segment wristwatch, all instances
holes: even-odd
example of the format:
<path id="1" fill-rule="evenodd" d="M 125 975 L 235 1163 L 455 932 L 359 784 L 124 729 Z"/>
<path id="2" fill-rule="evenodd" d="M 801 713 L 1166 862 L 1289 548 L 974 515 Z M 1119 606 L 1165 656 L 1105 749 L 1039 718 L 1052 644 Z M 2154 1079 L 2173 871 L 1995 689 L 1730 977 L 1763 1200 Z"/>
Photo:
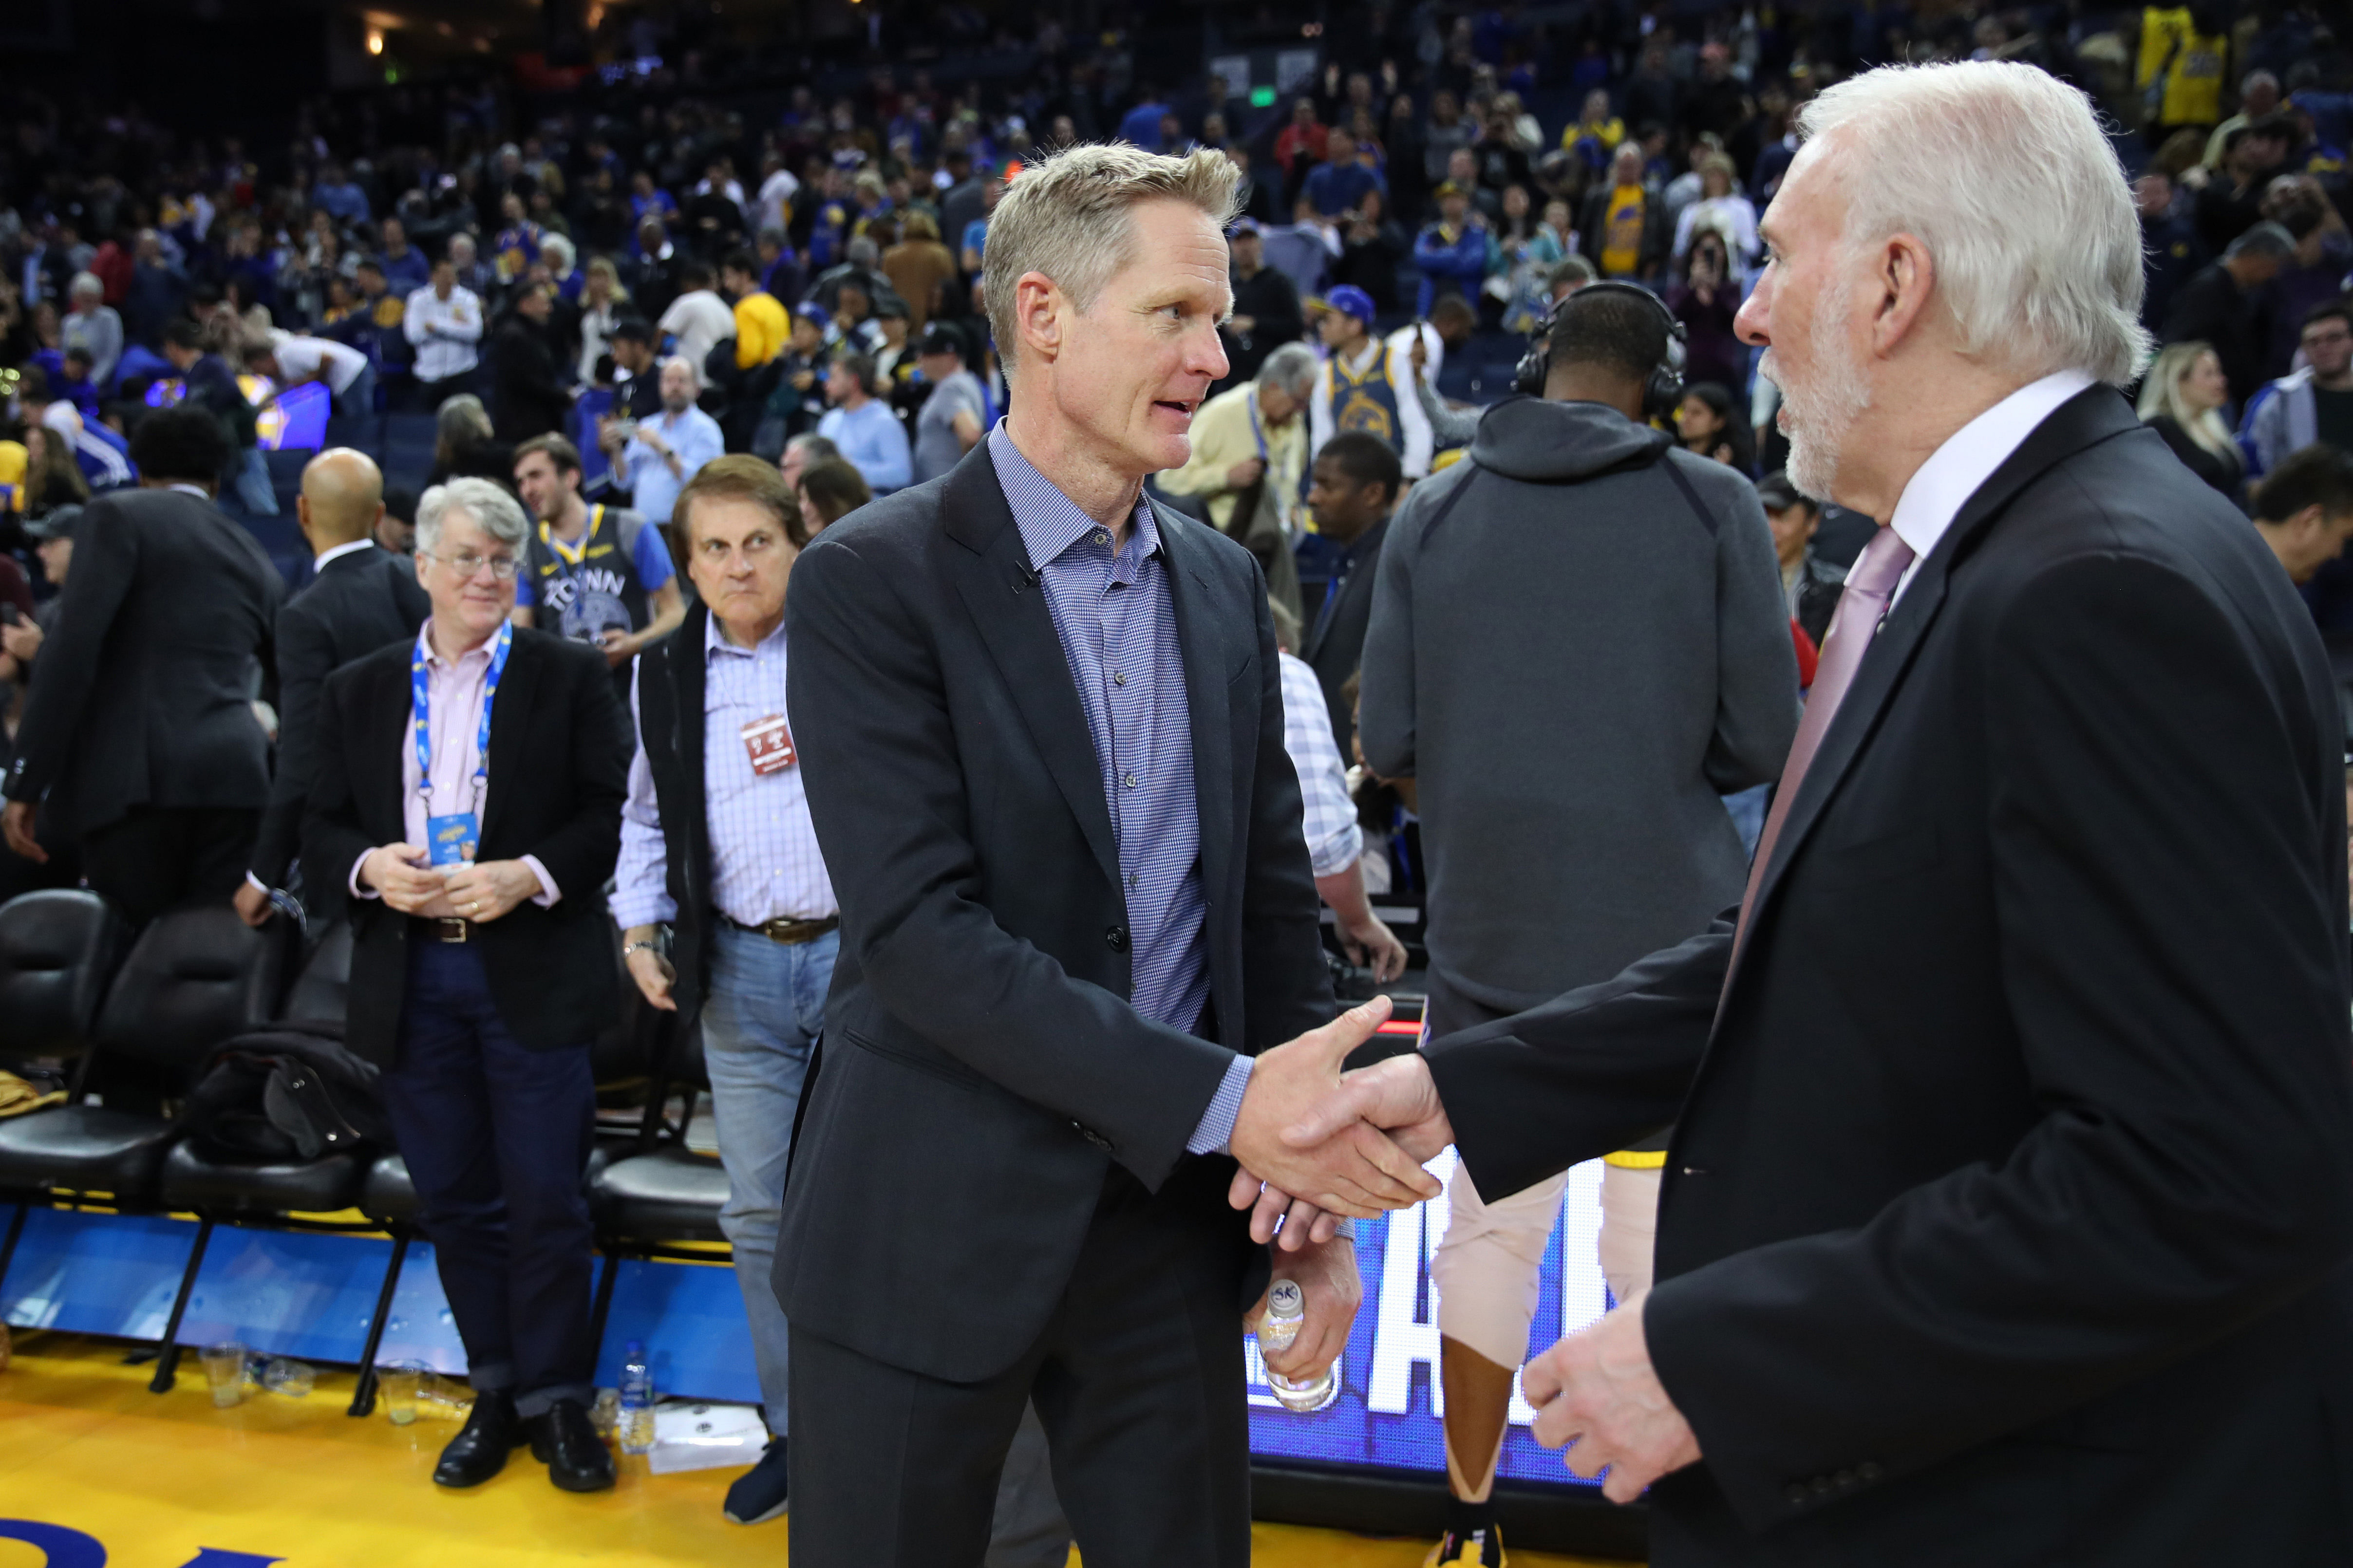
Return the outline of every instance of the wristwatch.
<path id="1" fill-rule="evenodd" d="M 626 943 L 622 951 L 624 962 L 635 952 L 639 950 L 659 951 L 659 943 L 651 940 L 642 940 Z"/>

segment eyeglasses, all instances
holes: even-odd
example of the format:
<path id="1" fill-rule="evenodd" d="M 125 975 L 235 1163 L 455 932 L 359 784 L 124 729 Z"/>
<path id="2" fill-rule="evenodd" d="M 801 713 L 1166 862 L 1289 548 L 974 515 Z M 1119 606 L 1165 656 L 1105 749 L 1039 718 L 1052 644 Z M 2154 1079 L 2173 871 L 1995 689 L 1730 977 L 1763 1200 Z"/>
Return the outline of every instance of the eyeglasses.
<path id="1" fill-rule="evenodd" d="M 471 552 L 446 555 L 429 552 L 418 552 L 450 567 L 462 578 L 470 579 L 487 565 L 495 580 L 502 582 L 513 579 L 520 567 L 519 559 L 512 555 L 486 556 Z"/>

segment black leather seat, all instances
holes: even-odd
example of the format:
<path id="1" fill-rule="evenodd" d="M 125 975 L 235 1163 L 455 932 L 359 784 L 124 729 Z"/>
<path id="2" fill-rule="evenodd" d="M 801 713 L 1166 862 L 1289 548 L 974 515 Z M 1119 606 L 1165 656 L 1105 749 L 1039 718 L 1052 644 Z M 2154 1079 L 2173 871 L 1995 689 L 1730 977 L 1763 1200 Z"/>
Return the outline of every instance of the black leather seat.
<path id="1" fill-rule="evenodd" d="M 677 1143 L 614 1162 L 592 1186 L 601 1230 L 621 1243 L 657 1243 L 673 1241 L 724 1241 L 718 1216 L 729 1195 L 729 1179 L 718 1160 L 696 1154 Z"/>
<path id="2" fill-rule="evenodd" d="M 312 1161 L 233 1163 L 203 1159 L 186 1142 L 174 1143 L 164 1156 L 160 1177 L 161 1198 L 169 1208 L 200 1210 L 217 1219 L 233 1222 L 243 1215 L 328 1214 L 353 1207 L 367 1173 L 367 1163 L 358 1155 L 330 1154 Z"/>
<path id="3" fill-rule="evenodd" d="M 123 1206 L 142 1206 L 153 1201 L 163 1159 L 174 1136 L 171 1123 L 153 1117 L 87 1104 L 66 1104 L 0 1121 L 0 1189 L 108 1195 Z"/>
<path id="4" fill-rule="evenodd" d="M 94 1029 L 97 1050 L 146 1061 L 184 1076 L 220 1042 L 266 1021 L 282 987 L 294 935 L 282 921 L 255 932 L 225 906 L 164 915 L 142 932 L 109 987 Z M 158 1199 L 157 1182 L 175 1129 L 164 1119 L 82 1104 L 69 1104 L 0 1122 L 0 1187 L 106 1194 L 119 1206 L 149 1207 Z"/>
<path id="5" fill-rule="evenodd" d="M 718 1216 L 729 1195 L 729 1181 L 719 1160 L 693 1153 L 684 1146 L 681 1141 L 666 1142 L 649 1151 L 617 1159 L 591 1182 L 592 1204 L 599 1232 L 615 1250 L 623 1252 L 675 1241 L 724 1241 Z M 668 1083 L 700 1093 L 710 1089 L 699 1024 L 674 1037 L 665 1076 Z"/>
<path id="6" fill-rule="evenodd" d="M 341 920 L 332 922 L 324 937 L 315 945 L 286 997 L 279 1016 L 285 1023 L 323 1027 L 340 1035 L 345 1023 L 353 941 L 349 923 Z"/>
<path id="7" fill-rule="evenodd" d="M 64 1057 L 86 1050 L 109 984 L 131 941 L 131 928 L 121 916 L 95 893 L 78 889 L 53 889 L 26 893 L 0 906 L 0 1058 Z"/>

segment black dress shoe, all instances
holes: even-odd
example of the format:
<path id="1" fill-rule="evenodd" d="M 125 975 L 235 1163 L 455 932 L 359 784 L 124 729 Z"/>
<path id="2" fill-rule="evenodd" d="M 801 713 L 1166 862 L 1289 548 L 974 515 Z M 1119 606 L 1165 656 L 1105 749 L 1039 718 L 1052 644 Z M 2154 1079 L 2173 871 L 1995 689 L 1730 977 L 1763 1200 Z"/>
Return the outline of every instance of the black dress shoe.
<path id="1" fill-rule="evenodd" d="M 478 1393 L 470 1415 L 459 1435 L 444 1449 L 432 1478 L 437 1484 L 451 1488 L 469 1488 L 483 1483 L 502 1470 L 512 1449 L 527 1439 L 511 1395 L 503 1392 Z"/>
<path id="2" fill-rule="evenodd" d="M 587 1492 L 609 1489 L 616 1485 L 613 1457 L 596 1431 L 588 1412 L 577 1400 L 562 1399 L 544 1413 L 525 1421 L 533 1458 L 548 1465 L 551 1482 L 558 1488 L 572 1492 Z"/>

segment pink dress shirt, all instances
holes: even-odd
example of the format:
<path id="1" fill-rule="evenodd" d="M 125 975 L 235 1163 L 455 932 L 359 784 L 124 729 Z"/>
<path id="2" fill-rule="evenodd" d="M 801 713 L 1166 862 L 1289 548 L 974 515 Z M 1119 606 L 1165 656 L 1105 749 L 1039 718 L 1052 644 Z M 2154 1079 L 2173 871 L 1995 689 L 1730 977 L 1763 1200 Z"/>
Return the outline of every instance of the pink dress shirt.
<path id="1" fill-rule="evenodd" d="M 429 639 L 433 622 L 428 618 L 417 637 L 427 664 L 427 731 L 432 761 L 429 802 L 419 791 L 419 774 L 411 721 L 404 721 L 401 742 L 404 840 L 415 846 L 426 844 L 427 816 L 480 811 L 475 797 L 478 740 L 491 645 L 491 638 L 450 662 L 440 658 Z M 531 901 L 547 908 L 561 897 L 560 889 L 535 855 L 520 858 L 536 876 L 543 891 Z M 348 882 L 355 897 L 376 898 L 380 893 L 359 884 L 365 854 L 353 863 Z"/>

